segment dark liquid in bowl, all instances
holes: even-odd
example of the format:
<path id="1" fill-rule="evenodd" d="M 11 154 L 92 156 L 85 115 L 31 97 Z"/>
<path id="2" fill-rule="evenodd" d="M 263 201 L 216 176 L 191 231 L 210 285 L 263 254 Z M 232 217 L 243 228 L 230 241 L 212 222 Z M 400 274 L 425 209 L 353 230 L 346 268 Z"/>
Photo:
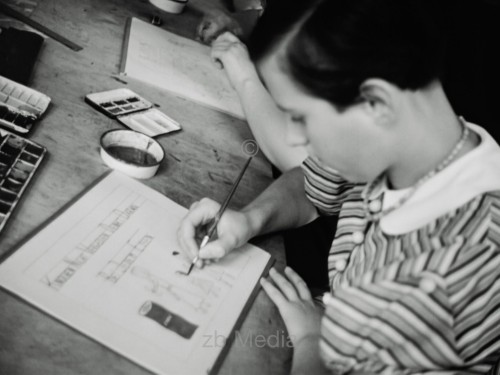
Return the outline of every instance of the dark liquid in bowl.
<path id="1" fill-rule="evenodd" d="M 157 161 L 151 154 L 146 151 L 138 149 L 133 147 L 121 146 L 117 146 L 113 145 L 106 148 L 106 150 L 109 154 L 115 158 L 126 162 L 131 163 L 142 166 L 153 166 L 159 163 Z"/>

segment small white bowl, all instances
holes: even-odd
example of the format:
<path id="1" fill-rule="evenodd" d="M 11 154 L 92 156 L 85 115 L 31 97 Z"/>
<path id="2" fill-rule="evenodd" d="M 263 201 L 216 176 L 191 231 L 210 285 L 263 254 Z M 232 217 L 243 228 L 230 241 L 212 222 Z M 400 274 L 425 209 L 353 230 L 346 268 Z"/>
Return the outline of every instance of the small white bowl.
<path id="1" fill-rule="evenodd" d="M 100 153 L 103 160 L 110 168 L 118 170 L 132 177 L 140 179 L 145 179 L 154 176 L 158 169 L 161 162 L 164 158 L 165 153 L 161 145 L 154 139 L 144 134 L 135 131 L 118 129 L 120 130 L 111 130 L 106 132 L 101 136 L 100 143 Z"/>
<path id="2" fill-rule="evenodd" d="M 149 2 L 158 8 L 166 12 L 177 14 L 181 13 L 183 10 L 188 1 L 189 0 L 149 0 Z"/>

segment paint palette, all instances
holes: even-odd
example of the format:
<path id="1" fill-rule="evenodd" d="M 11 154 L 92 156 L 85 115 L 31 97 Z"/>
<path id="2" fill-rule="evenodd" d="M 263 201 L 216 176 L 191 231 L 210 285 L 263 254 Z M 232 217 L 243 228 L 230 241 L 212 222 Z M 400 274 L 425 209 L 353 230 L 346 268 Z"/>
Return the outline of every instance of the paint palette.
<path id="1" fill-rule="evenodd" d="M 153 104 L 130 90 L 124 88 L 89 94 L 85 96 L 85 101 L 111 118 L 116 118 L 120 116 L 152 108 Z"/>
<path id="2" fill-rule="evenodd" d="M 0 76 L 0 126 L 22 134 L 28 133 L 32 128 L 35 122 L 41 117 L 48 107 L 51 100 L 49 97 L 37 91 L 4 77 Z"/>
<path id="3" fill-rule="evenodd" d="M 0 129 L 0 232 L 2 231 L 13 211 L 23 195 L 30 181 L 34 175 L 42 160 L 47 151 L 45 147 L 19 136 L 5 130 Z"/>
<path id="4" fill-rule="evenodd" d="M 102 92 L 89 94 L 85 96 L 85 101 L 95 108 L 112 118 L 116 119 L 129 128 L 152 137 L 171 132 L 176 131 L 181 129 L 180 124 L 162 112 L 154 108 L 152 103 L 128 89 L 121 88 Z"/>

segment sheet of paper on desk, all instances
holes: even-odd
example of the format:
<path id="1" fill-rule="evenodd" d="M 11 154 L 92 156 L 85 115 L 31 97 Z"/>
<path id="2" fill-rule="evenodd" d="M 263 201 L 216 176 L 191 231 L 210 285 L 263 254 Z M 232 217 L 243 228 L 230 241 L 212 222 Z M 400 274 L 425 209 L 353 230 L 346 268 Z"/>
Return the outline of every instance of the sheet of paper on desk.
<path id="1" fill-rule="evenodd" d="M 177 226 L 187 210 L 140 182 L 112 171 L 22 246 L 0 265 L 0 285 L 62 321 L 157 374 L 205 374 L 213 369 L 223 350 L 225 339 L 229 337 L 252 298 L 260 277 L 270 264 L 270 254 L 249 244 L 224 259 L 203 269 L 195 268 L 188 277 L 175 272 L 187 270 L 189 261 L 180 254 L 176 238 Z"/>
<path id="2" fill-rule="evenodd" d="M 210 48 L 195 41 L 182 37 L 136 18 L 131 18 L 128 22 L 122 60 L 121 73 L 173 92 L 181 96 L 240 118 L 245 118 L 238 96 L 231 85 L 223 70 L 216 67 L 210 57 Z"/>

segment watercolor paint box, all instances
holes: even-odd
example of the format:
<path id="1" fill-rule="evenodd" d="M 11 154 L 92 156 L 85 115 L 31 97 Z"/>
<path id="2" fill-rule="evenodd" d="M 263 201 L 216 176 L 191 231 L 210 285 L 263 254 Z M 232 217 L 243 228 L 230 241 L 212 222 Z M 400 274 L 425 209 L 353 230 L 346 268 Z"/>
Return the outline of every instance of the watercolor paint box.
<path id="1" fill-rule="evenodd" d="M 48 96 L 2 76 L 0 76 L 0 126 L 21 134 L 26 134 L 31 130 L 35 122 L 39 120 L 48 107 L 51 100 Z"/>
<path id="2" fill-rule="evenodd" d="M 181 127 L 179 123 L 157 109 L 153 108 L 153 104 L 129 89 L 120 88 L 103 92 L 89 94 L 85 96 L 85 101 L 89 104 L 109 117 L 116 119 L 121 123 L 131 129 L 142 133 L 152 137 L 180 130 Z"/>
<path id="3" fill-rule="evenodd" d="M 5 226 L 18 203 L 22 197 L 29 183 L 35 174 L 47 150 L 44 146 L 17 135 L 6 130 L 0 129 L 0 233 Z"/>

